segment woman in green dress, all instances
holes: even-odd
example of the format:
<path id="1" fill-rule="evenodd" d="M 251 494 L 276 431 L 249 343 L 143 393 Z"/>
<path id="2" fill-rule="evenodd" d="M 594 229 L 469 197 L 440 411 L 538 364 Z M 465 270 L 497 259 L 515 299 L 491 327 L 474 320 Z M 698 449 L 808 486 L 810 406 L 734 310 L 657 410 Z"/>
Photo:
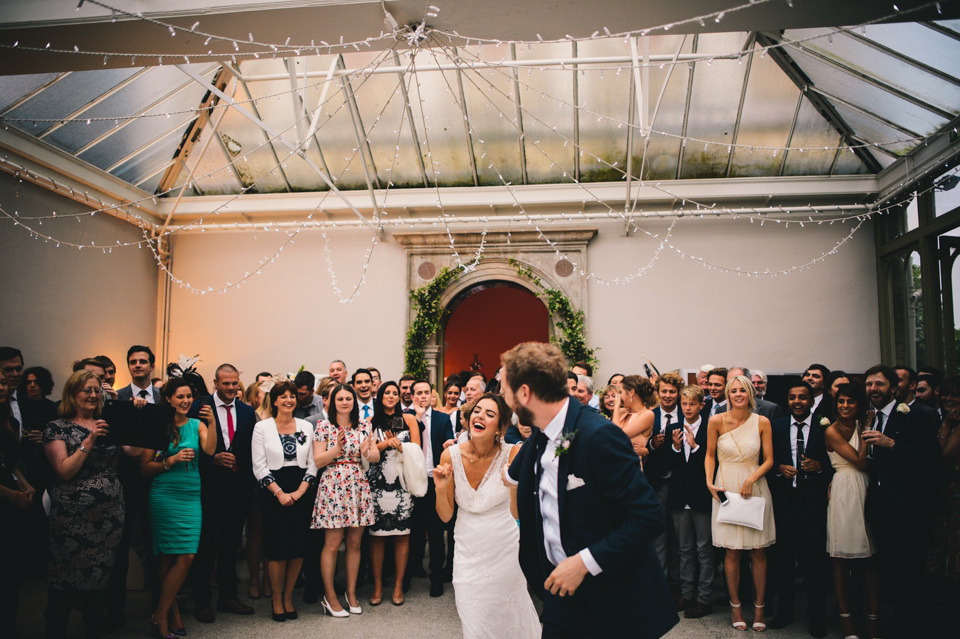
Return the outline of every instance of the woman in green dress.
<path id="1" fill-rule="evenodd" d="M 166 451 L 144 450 L 141 460 L 141 470 L 145 477 L 153 477 L 149 500 L 154 549 L 159 558 L 158 566 L 161 591 L 157 607 L 150 620 L 159 636 L 170 639 L 186 635 L 176 600 L 176 596 L 186 577 L 198 547 L 201 528 L 201 484 L 196 458 L 198 447 L 211 456 L 216 446 L 215 420 L 211 407 L 201 407 L 200 416 L 206 423 L 186 416 L 193 402 L 193 395 L 189 383 L 182 378 L 173 378 L 164 385 L 161 394 L 164 400 L 174 408 L 174 415 L 170 430 L 170 439 Z"/>

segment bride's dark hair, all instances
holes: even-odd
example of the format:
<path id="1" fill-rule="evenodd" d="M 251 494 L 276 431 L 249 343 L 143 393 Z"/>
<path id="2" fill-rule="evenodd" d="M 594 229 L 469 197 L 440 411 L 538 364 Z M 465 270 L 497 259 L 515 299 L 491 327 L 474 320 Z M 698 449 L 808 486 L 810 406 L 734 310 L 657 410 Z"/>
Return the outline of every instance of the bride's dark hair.
<path id="1" fill-rule="evenodd" d="M 502 395 L 491 393 L 485 393 L 476 399 L 470 412 L 471 416 L 481 401 L 485 399 L 489 399 L 493 401 L 497 404 L 499 417 L 498 418 L 498 430 L 500 440 L 511 422 L 513 412 L 507 404 Z M 469 415 L 468 417 L 468 425 L 469 423 Z"/>

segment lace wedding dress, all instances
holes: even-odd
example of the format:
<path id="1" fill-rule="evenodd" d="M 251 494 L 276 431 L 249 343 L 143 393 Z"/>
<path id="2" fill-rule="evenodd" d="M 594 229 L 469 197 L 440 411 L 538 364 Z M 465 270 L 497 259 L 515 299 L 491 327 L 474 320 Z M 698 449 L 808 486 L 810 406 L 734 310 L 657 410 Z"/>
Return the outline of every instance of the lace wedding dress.
<path id="1" fill-rule="evenodd" d="M 541 636 L 541 628 L 536 611 L 527 591 L 526 582 L 519 565 L 519 528 L 509 509 L 509 492 L 500 479 L 502 466 L 508 462 L 511 446 L 504 443 L 498 456 L 494 459 L 477 489 L 472 488 L 467 479 L 459 446 L 450 447 L 455 487 L 455 499 L 459 509 L 454 531 L 455 547 L 453 570 L 453 583 L 457 608 L 465 639 L 535 639 Z"/>

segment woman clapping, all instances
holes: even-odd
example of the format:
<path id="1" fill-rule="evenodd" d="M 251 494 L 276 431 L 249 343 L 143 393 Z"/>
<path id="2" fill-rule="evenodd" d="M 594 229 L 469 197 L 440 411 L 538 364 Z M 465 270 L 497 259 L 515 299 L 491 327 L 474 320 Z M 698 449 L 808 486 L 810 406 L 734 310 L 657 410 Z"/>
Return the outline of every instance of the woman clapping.
<path id="1" fill-rule="evenodd" d="M 311 528 L 324 530 L 324 544 L 321 557 L 321 572 L 324 589 L 323 605 L 326 612 L 336 617 L 344 617 L 362 612 L 355 593 L 360 560 L 360 548 L 363 529 L 375 522 L 375 513 L 368 481 L 361 466 L 361 456 L 369 462 L 377 462 L 380 456 L 369 421 L 360 421 L 355 391 L 349 386 L 338 384 L 330 393 L 332 408 L 327 411 L 332 419 L 319 422 L 315 432 L 314 457 L 317 468 L 324 468 L 320 477 Z M 349 613 L 342 608 L 334 590 L 333 582 L 338 551 L 346 536 L 346 598 Z"/>
<path id="2" fill-rule="evenodd" d="M 210 406 L 201 407 L 200 415 L 204 422 L 186 417 L 194 400 L 189 381 L 174 377 L 161 390 L 162 399 L 175 410 L 170 426 L 167 450 L 144 450 L 141 456 L 141 472 L 146 477 L 153 477 L 149 498 L 150 515 L 154 553 L 159 555 L 158 569 L 161 586 L 159 601 L 150 621 L 160 637 L 172 639 L 184 631 L 176 596 L 185 579 L 197 551 L 201 529 L 201 483 L 196 459 L 198 447 L 211 456 L 216 448 L 215 419 Z"/>

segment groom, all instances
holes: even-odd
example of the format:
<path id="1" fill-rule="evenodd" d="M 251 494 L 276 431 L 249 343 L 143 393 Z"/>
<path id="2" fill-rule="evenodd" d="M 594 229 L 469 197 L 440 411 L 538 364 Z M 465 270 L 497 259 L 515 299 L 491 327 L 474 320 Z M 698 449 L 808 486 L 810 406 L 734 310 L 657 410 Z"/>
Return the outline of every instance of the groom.
<path id="1" fill-rule="evenodd" d="M 631 637 L 657 639 L 678 622 L 678 615 L 652 543 L 664 529 L 664 517 L 659 499 L 642 474 L 638 460 L 626 435 L 599 414 L 569 399 L 566 387 L 566 362 L 558 347 L 548 344 L 527 341 L 502 354 L 504 395 L 522 423 L 538 428 L 524 444 L 504 479 L 515 492 L 520 524 L 520 562 L 527 581 L 543 598 L 543 638 Z"/>

